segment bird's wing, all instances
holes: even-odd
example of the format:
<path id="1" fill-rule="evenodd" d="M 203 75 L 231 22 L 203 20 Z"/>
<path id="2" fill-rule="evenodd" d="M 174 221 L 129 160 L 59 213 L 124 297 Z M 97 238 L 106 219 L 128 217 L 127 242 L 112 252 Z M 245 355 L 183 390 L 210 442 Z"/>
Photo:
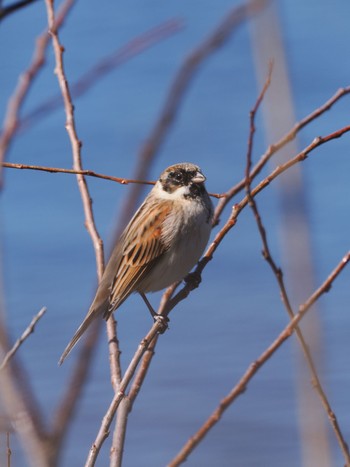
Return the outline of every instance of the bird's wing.
<path id="1" fill-rule="evenodd" d="M 126 228 L 112 253 L 96 293 L 95 297 L 85 318 L 64 351 L 59 361 L 60 366 L 91 323 L 97 316 L 101 315 L 107 320 L 111 313 L 124 302 L 129 295 L 136 290 L 142 279 L 153 266 L 155 261 L 168 249 L 162 238 L 162 226 L 165 219 L 169 214 L 172 205 L 171 201 L 162 201 L 162 207 L 161 211 L 157 202 L 150 202 L 149 197 L 138 210 Z"/>
<path id="2" fill-rule="evenodd" d="M 169 247 L 164 241 L 162 237 L 162 226 L 171 209 L 172 203 L 169 201 L 163 202 L 161 211 L 157 203 L 141 207 L 126 230 L 123 245 L 123 249 L 117 273 L 112 283 L 109 300 L 111 305 L 104 315 L 106 319 L 131 293 L 135 291 L 142 280 L 153 267 L 155 263 Z"/>

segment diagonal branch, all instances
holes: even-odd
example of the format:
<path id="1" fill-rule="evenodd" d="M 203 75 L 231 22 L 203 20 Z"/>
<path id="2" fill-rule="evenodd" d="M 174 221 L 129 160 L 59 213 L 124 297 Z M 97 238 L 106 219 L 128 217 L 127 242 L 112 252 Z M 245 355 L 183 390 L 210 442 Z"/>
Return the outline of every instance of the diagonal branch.
<path id="1" fill-rule="evenodd" d="M 322 105 L 294 125 L 285 135 L 281 137 L 279 141 L 274 144 L 269 146 L 265 153 L 263 154 L 258 162 L 250 172 L 250 178 L 253 179 L 258 175 L 272 157 L 275 154 L 288 143 L 293 140 L 296 136 L 305 126 L 313 121 L 329 110 L 330 110 L 333 105 L 338 102 L 341 98 L 350 94 L 350 85 L 339 89 L 335 94 Z M 231 199 L 245 188 L 245 179 L 242 180 L 226 192 L 220 201 L 217 207 L 214 218 L 214 225 L 218 223 L 220 216 L 224 209 Z"/>
<path id="2" fill-rule="evenodd" d="M 270 266 L 279 286 L 282 301 L 291 320 L 294 318 L 295 314 L 288 296 L 284 280 L 282 271 L 275 262 L 271 254 L 267 238 L 267 236 L 257 204 L 251 193 L 251 173 L 253 140 L 255 132 L 255 117 L 265 93 L 270 83 L 272 70 L 270 66 L 269 74 L 264 87 L 254 107 L 250 113 L 250 129 L 248 143 L 246 170 L 245 176 L 246 186 L 245 185 L 249 205 L 253 212 L 259 231 L 263 246 L 262 254 L 264 258 Z M 320 398 L 322 404 L 334 431 L 336 438 L 345 458 L 346 463 L 350 466 L 350 455 L 348 447 L 343 436 L 336 416 L 331 407 L 318 375 L 311 353 L 299 326 L 295 326 L 295 331 L 312 378 L 312 384 Z"/>
<path id="3" fill-rule="evenodd" d="M 240 213 L 248 204 L 250 198 L 255 196 L 279 175 L 295 164 L 304 160 L 307 156 L 310 153 L 320 145 L 333 139 L 338 138 L 350 130 L 350 125 L 324 137 L 315 138 L 313 142 L 297 155 L 289 161 L 278 167 L 255 188 L 251 190 L 250 197 L 245 196 L 241 201 L 233 207 L 231 215 L 225 224 L 215 237 L 202 259 L 199 262 L 193 274 L 200 277 L 204 269 L 211 259 L 216 250 L 222 241 L 235 224 Z M 115 395 L 104 417 L 100 428 L 96 438 L 90 450 L 85 466 L 90 467 L 94 465 L 99 452 L 103 443 L 109 434 L 109 429 L 116 411 L 125 396 L 125 392 L 136 371 L 142 357 L 149 348 L 150 344 L 157 334 L 165 332 L 161 322 L 155 322 L 147 336 L 142 340 L 122 380 L 118 391 Z M 167 317 L 171 311 L 178 303 L 186 298 L 198 285 L 198 281 L 187 280 L 185 285 L 174 297 L 170 298 L 174 288 L 179 284 L 175 284 L 165 292 L 165 299 L 162 304 L 162 316 Z M 147 367 L 141 370 L 138 381 L 142 383 L 142 375 L 147 371 Z M 295 327 L 301 318 L 301 317 L 291 322 Z M 133 389 L 137 394 L 138 389 L 136 385 Z M 151 360 L 151 354 L 147 357 Z"/>
<path id="4" fill-rule="evenodd" d="M 328 292 L 335 280 L 350 261 L 350 252 L 348 252 L 323 283 L 309 298 L 306 302 L 300 305 L 298 312 L 272 343 L 248 368 L 242 377 L 226 397 L 222 400 L 217 408 L 208 418 L 200 428 L 188 441 L 177 455 L 168 463 L 168 467 L 176 467 L 183 463 L 207 434 L 220 420 L 223 414 L 227 409 L 239 396 L 245 392 L 249 383 L 253 377 L 291 335 L 300 321 L 313 305 L 324 293 Z"/>

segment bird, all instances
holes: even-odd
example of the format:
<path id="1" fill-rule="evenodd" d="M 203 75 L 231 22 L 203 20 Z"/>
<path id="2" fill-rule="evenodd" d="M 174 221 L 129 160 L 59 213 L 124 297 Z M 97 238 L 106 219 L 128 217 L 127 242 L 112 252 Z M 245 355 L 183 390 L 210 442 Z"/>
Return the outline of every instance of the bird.
<path id="1" fill-rule="evenodd" d="M 65 349 L 59 361 L 61 365 L 93 320 L 101 316 L 106 320 L 134 291 L 139 293 L 155 318 L 156 314 L 153 310 L 145 294 L 161 290 L 182 279 L 187 275 L 199 260 L 208 242 L 211 230 L 214 207 L 204 184 L 206 179 L 199 166 L 188 162 L 174 164 L 163 171 L 154 186 L 128 224 L 113 249 L 91 305 L 82 323 Z"/>

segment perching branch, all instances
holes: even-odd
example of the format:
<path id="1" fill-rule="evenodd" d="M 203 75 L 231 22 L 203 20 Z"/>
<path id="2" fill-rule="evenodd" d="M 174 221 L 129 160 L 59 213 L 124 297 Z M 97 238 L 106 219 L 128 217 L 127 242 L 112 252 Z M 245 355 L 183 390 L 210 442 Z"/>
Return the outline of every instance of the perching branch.
<path id="1" fill-rule="evenodd" d="M 256 187 L 252 189 L 249 196 L 245 196 L 242 201 L 234 206 L 231 215 L 225 224 L 216 236 L 203 257 L 199 262 L 194 272 L 195 275 L 200 276 L 208 263 L 212 258 L 214 253 L 224 238 L 236 223 L 238 216 L 243 209 L 248 205 L 250 198 L 255 196 L 279 175 L 293 165 L 306 159 L 309 154 L 320 145 L 326 142 L 341 136 L 350 130 L 350 126 L 341 129 L 329 135 L 317 138 L 301 152 L 293 158 L 277 168 Z M 141 342 L 138 349 L 123 378 L 118 392 L 114 397 L 104 417 L 97 436 L 92 446 L 87 460 L 85 466 L 89 467 L 93 466 L 104 441 L 108 437 L 110 425 L 128 386 L 143 356 L 156 334 L 163 331 L 161 324 L 157 322 L 153 324 L 149 333 Z M 167 317 L 174 307 L 188 296 L 192 290 L 198 286 L 197 281 L 188 280 L 179 292 L 172 298 L 167 297 L 162 314 L 163 316 Z M 294 325 L 296 325 L 301 318 L 300 316 Z"/>

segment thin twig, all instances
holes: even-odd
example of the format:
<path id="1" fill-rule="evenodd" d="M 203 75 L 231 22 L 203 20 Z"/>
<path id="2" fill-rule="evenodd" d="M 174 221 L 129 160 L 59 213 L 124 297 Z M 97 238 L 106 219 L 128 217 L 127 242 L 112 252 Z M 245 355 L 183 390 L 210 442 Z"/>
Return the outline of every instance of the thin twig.
<path id="1" fill-rule="evenodd" d="M 316 138 L 313 142 L 299 154 L 289 161 L 276 169 L 254 189 L 251 192 L 251 196 L 255 196 L 271 182 L 275 178 L 293 165 L 305 159 L 309 153 L 325 142 L 341 136 L 350 130 L 350 127 L 345 127 L 325 137 Z M 211 259 L 218 246 L 227 234 L 237 222 L 237 217 L 242 210 L 250 202 L 247 195 L 241 202 L 233 207 L 232 213 L 226 223 L 217 235 L 207 250 L 201 261 L 198 264 L 195 270 L 195 274 L 201 275 L 202 271 Z M 119 392 L 114 398 L 103 420 L 97 437 L 91 449 L 86 466 L 93 466 L 102 444 L 108 435 L 108 430 L 123 395 Z M 195 287 L 191 281 L 188 281 L 184 287 L 172 298 L 168 301 L 165 307 L 164 315 L 167 316 L 174 307 L 181 301 L 186 298 Z M 149 341 L 146 336 L 145 342 L 147 342 L 146 346 L 140 345 L 142 352 L 138 354 L 140 359 L 146 351 L 149 345 Z M 123 390 L 126 389 L 132 376 L 127 380 L 123 379 Z M 138 358 L 135 366 L 134 362 L 131 369 L 129 365 L 129 372 L 135 371 L 139 362 Z"/>
<path id="2" fill-rule="evenodd" d="M 251 195 L 251 173 L 253 140 L 255 132 L 255 117 L 266 91 L 270 84 L 272 68 L 270 67 L 267 80 L 259 97 L 254 107 L 250 113 L 250 129 L 248 141 L 247 159 L 245 176 L 246 184 L 246 191 L 249 205 L 253 212 L 259 231 L 263 246 L 262 255 L 269 265 L 277 281 L 280 291 L 282 301 L 291 320 L 295 316 L 286 289 L 282 272 L 273 259 L 268 243 L 267 236 L 257 204 L 255 200 Z M 299 326 L 295 326 L 295 331 L 311 375 L 312 384 L 320 398 L 322 404 L 328 417 L 334 431 L 336 438 L 344 456 L 347 465 L 350 466 L 350 453 L 338 423 L 337 418 L 331 407 L 318 375 L 311 353 Z"/>
<path id="3" fill-rule="evenodd" d="M 62 168 L 42 166 L 17 163 L 3 162 L 2 167 L 23 170 L 31 170 L 42 171 L 50 173 L 59 173 L 80 175 L 89 176 L 116 182 L 125 185 L 133 183 L 139 184 L 154 185 L 156 182 L 148 181 L 138 180 L 116 177 L 95 172 L 91 170 L 68 169 Z"/>
<path id="4" fill-rule="evenodd" d="M 95 172 L 94 171 L 85 169 L 86 170 L 66 169 L 62 168 L 52 167 L 33 165 L 18 163 L 3 162 L 2 165 L 5 168 L 9 168 L 23 170 L 31 170 L 42 171 L 50 173 L 59 173 L 81 175 L 88 176 L 111 181 L 119 183 L 123 185 L 134 184 L 153 185 L 157 182 L 153 181 L 139 180 L 116 177 Z M 209 193 L 212 197 L 216 198 L 220 198 L 224 196 L 223 194 L 213 193 Z"/>
<path id="5" fill-rule="evenodd" d="M 47 311 L 46 307 L 43 307 L 34 317 L 19 339 L 18 338 L 13 346 L 5 356 L 0 366 L 0 371 L 3 370 L 10 360 L 15 354 L 18 350 L 24 341 L 34 332 L 35 328 L 35 326 L 37 323 L 45 313 Z"/>
<path id="6" fill-rule="evenodd" d="M 248 368 L 242 377 L 226 397 L 222 400 L 217 408 L 208 418 L 201 427 L 188 441 L 177 455 L 169 462 L 168 467 L 177 467 L 185 461 L 194 449 L 206 435 L 212 427 L 218 423 L 226 409 L 233 403 L 235 399 L 246 391 L 248 383 L 259 370 L 294 332 L 296 326 L 315 302 L 325 293 L 329 291 L 334 281 L 346 266 L 350 260 L 350 252 L 348 252 L 323 283 L 309 298 L 306 302 L 300 305 L 298 312 L 289 323 L 272 343 Z"/>
<path id="7" fill-rule="evenodd" d="M 294 165 L 305 160 L 311 152 L 323 144 L 332 140 L 339 138 L 350 131 L 350 125 L 349 125 L 323 137 L 317 137 L 302 151 L 285 163 L 277 167 L 251 191 L 251 196 L 254 197 L 264 189 L 275 179 L 284 172 Z M 231 214 L 221 230 L 218 232 L 202 258 L 198 263 L 194 273 L 200 275 L 208 263 L 212 258 L 214 253 L 227 234 L 234 226 L 240 213 L 249 203 L 249 197 L 245 196 L 241 201 L 233 206 Z M 178 303 L 186 298 L 193 289 L 193 285 L 190 280 L 178 293 L 168 301 L 167 310 L 173 309 Z M 220 209 L 218 205 L 216 209 Z"/>
<path id="8" fill-rule="evenodd" d="M 53 0 L 46 0 L 47 11 L 49 30 L 52 40 L 56 64 L 55 72 L 57 76 L 63 99 L 66 117 L 66 128 L 71 142 L 73 161 L 73 168 L 77 171 L 82 171 L 81 150 L 81 143 L 78 137 L 75 124 L 74 109 L 69 88 L 64 69 L 63 56 L 63 48 L 59 40 L 57 30 L 55 26 Z M 97 271 L 99 281 L 101 280 L 104 268 L 104 260 L 103 243 L 98 233 L 94 218 L 92 207 L 92 202 L 84 175 L 78 174 L 77 179 L 82 200 L 85 217 L 85 225 L 92 240 L 95 251 Z M 61 440 L 65 432 L 65 427 L 70 418 L 77 400 L 87 376 L 87 371 L 89 366 L 85 360 L 83 367 L 86 371 L 83 374 L 77 370 L 81 377 L 78 388 L 73 391 L 76 398 L 72 398 L 70 393 L 71 387 L 69 389 L 62 405 L 60 415 L 55 418 L 63 421 L 62 425 L 56 425 L 56 439 Z M 115 332 L 114 319 L 110 319 L 107 325 L 109 340 L 109 345 L 115 355 L 119 353 L 118 349 L 114 349 L 117 343 Z M 116 375 L 111 379 L 117 379 L 121 369 L 115 368 L 118 363 L 118 359 L 114 359 L 111 363 L 111 369 L 112 375 Z M 98 322 L 93 328 L 94 335 L 93 340 L 97 339 L 97 331 L 100 327 Z M 87 340 L 84 342 L 88 350 L 88 355 L 91 356 L 91 351 L 89 352 L 91 341 Z M 76 366 L 80 367 L 80 361 L 78 361 Z M 74 376 L 73 380 L 77 383 Z"/>
<path id="9" fill-rule="evenodd" d="M 104 417 L 97 436 L 92 446 L 87 460 L 85 466 L 89 467 L 93 466 L 103 443 L 109 434 L 109 428 L 118 407 L 142 357 L 148 348 L 152 340 L 159 331 L 159 323 L 155 323 L 146 337 L 141 343 L 130 364 L 122 380 L 118 393 L 116 393 Z M 310 153 L 320 145 L 335 138 L 338 138 L 350 130 L 350 126 L 341 129 L 329 135 L 322 137 L 315 138 L 313 142 L 297 155 L 289 161 L 278 167 L 255 188 L 251 192 L 251 196 L 255 196 L 269 184 L 274 179 L 290 167 L 299 162 L 303 161 L 307 156 Z M 249 197 L 245 196 L 241 202 L 233 207 L 232 213 L 222 229 L 218 233 L 197 266 L 193 273 L 200 276 L 206 266 L 211 259 L 218 246 L 227 234 L 237 222 L 237 217 L 242 210 L 249 202 Z M 187 297 L 193 289 L 199 285 L 195 282 L 188 280 L 185 285 L 175 296 L 168 300 L 164 308 L 163 316 L 167 316 L 176 305 Z"/>
<path id="10" fill-rule="evenodd" d="M 293 140 L 300 131 L 303 128 L 326 112 L 343 97 L 350 94 L 350 86 L 341 88 L 329 99 L 322 105 L 294 125 L 286 134 L 282 136 L 278 142 L 268 147 L 268 148 L 251 171 L 250 176 L 252 181 L 261 171 L 274 154 L 288 143 Z M 221 214 L 226 206 L 232 198 L 245 188 L 245 179 L 243 179 L 232 187 L 223 195 L 221 195 L 221 199 L 215 212 L 213 223 L 217 224 Z"/>
<path id="11" fill-rule="evenodd" d="M 158 333 L 148 345 L 143 355 L 134 377 L 128 394 L 124 395 L 117 413 L 117 419 L 111 447 L 111 457 L 110 462 L 111 466 L 119 467 L 122 463 L 122 459 L 127 425 L 128 417 L 132 409 L 135 400 L 144 382 L 155 352 L 154 352 L 158 339 Z M 159 316 L 160 315 L 166 316 L 166 305 L 178 284 L 174 284 L 167 289 L 163 295 L 158 311 Z"/>
<path id="12" fill-rule="evenodd" d="M 109 436 L 109 429 L 114 417 L 116 411 L 120 403 L 124 397 L 125 392 L 143 355 L 146 351 L 152 341 L 158 333 L 162 331 L 163 327 L 163 323 L 156 321 L 146 336 L 140 343 L 125 373 L 119 386 L 119 390 L 115 394 L 111 403 L 103 418 L 99 431 L 95 440 L 93 443 L 84 467 L 90 467 L 94 466 L 99 452 L 105 439 Z"/>

